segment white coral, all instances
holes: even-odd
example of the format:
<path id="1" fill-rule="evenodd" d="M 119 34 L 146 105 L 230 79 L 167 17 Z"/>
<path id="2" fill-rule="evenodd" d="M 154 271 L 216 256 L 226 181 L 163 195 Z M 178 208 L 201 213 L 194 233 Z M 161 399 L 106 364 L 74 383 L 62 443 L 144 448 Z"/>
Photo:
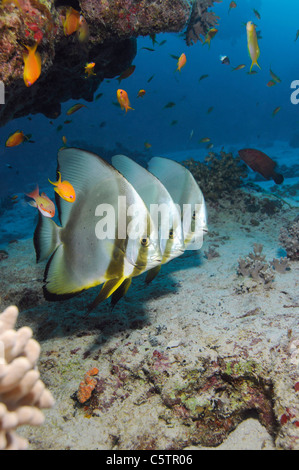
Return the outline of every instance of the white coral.
<path id="1" fill-rule="evenodd" d="M 54 402 L 53 397 L 39 378 L 39 374 L 36 365 L 40 352 L 40 344 L 32 338 L 32 330 L 27 327 L 23 327 L 16 331 L 14 329 L 18 314 L 18 309 L 14 306 L 10 306 L 4 312 L 0 314 L 0 449 L 15 450 L 26 449 L 28 445 L 27 440 L 19 436 L 15 433 L 15 429 L 19 426 L 24 425 L 41 425 L 45 419 L 41 409 L 53 407 Z"/>

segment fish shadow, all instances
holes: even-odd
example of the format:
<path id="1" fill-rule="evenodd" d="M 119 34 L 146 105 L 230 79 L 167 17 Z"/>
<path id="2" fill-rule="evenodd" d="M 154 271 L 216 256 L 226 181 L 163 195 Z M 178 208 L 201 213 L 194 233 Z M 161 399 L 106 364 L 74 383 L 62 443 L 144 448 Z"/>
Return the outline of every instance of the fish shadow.
<path id="1" fill-rule="evenodd" d="M 40 342 L 58 338 L 94 336 L 93 343 L 88 345 L 87 350 L 79 352 L 88 355 L 97 351 L 104 344 L 110 341 L 116 336 L 135 330 L 140 330 L 151 324 L 152 312 L 157 309 L 157 302 L 154 307 L 148 305 L 149 301 L 161 299 L 179 294 L 181 284 L 177 276 L 179 272 L 202 265 L 200 253 L 190 251 L 162 266 L 161 271 L 150 284 L 145 284 L 145 274 L 132 279 L 132 283 L 126 296 L 119 301 L 112 310 L 109 298 L 88 314 L 88 307 L 97 295 L 101 286 L 94 287 L 70 299 L 56 302 L 47 301 L 37 306 L 22 312 L 22 324 L 28 324 L 33 330 L 35 339 Z"/>

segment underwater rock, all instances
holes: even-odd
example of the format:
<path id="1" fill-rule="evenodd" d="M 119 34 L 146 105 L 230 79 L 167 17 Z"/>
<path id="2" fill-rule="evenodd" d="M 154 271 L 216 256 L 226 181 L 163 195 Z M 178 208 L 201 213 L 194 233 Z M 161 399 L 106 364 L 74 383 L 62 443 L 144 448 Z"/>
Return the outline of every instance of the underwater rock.
<path id="1" fill-rule="evenodd" d="M 87 23 L 89 31 L 87 40 L 80 43 L 76 34 L 65 36 L 63 25 L 66 16 L 67 8 L 62 2 L 51 0 L 18 0 L 18 2 L 6 2 L 0 6 L 0 76 L 5 85 L 5 103 L 0 110 L 0 125 L 2 126 L 12 119 L 30 114 L 41 113 L 52 119 L 60 115 L 60 103 L 72 99 L 84 99 L 92 102 L 94 93 L 103 79 L 117 76 L 131 64 L 136 54 L 136 37 L 165 32 L 179 32 L 185 28 L 191 13 L 191 2 L 184 0 L 166 0 L 162 2 L 151 0 L 138 1 L 134 0 L 79 0 L 77 9 Z M 38 43 L 37 51 L 41 57 L 41 75 L 32 86 L 26 87 L 23 80 L 23 55 L 26 50 L 24 45 L 32 47 L 34 43 Z M 213 0 L 197 0 L 198 10 L 201 14 L 200 34 L 205 34 L 214 16 L 206 9 L 213 4 Z M 84 70 L 86 62 L 96 62 L 95 71 L 96 75 L 86 81 Z M 194 21 L 191 17 L 189 25 Z"/>
<path id="2" fill-rule="evenodd" d="M 89 102 L 93 101 L 93 97 L 100 83 L 106 78 L 112 78 L 120 74 L 132 61 L 136 53 L 136 41 L 132 38 L 115 43 L 92 45 L 88 48 L 79 48 L 75 42 L 68 43 L 67 38 L 62 38 L 61 42 L 56 46 L 55 59 L 45 74 L 43 70 L 40 78 L 32 87 L 27 88 L 21 79 L 5 87 L 5 105 L 0 107 L 0 125 L 2 126 L 12 119 L 32 114 L 41 113 L 51 119 L 57 118 L 61 112 L 61 103 L 71 99 L 84 99 Z M 92 60 L 101 65 L 95 67 L 96 76 L 87 80 L 84 73 L 84 65 Z"/>
<path id="3" fill-rule="evenodd" d="M 297 216 L 292 224 L 288 224 L 287 228 L 282 228 L 280 234 L 279 240 L 281 244 L 286 251 L 288 258 L 292 260 L 299 260 L 299 221 Z"/>

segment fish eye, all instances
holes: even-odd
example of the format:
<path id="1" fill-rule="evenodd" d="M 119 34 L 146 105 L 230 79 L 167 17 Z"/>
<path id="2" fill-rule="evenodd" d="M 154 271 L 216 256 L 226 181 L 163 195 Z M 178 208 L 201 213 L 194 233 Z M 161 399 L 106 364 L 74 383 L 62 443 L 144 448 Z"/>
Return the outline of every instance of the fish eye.
<path id="1" fill-rule="evenodd" d="M 149 237 L 142 237 L 140 240 L 141 245 L 145 247 L 148 247 L 149 245 Z"/>
<path id="2" fill-rule="evenodd" d="M 197 219 L 196 218 L 196 213 L 194 210 L 192 217 L 193 220 Z"/>
<path id="3" fill-rule="evenodd" d="M 173 229 L 170 229 L 169 232 L 169 238 L 172 239 L 173 239 L 174 235 Z"/>

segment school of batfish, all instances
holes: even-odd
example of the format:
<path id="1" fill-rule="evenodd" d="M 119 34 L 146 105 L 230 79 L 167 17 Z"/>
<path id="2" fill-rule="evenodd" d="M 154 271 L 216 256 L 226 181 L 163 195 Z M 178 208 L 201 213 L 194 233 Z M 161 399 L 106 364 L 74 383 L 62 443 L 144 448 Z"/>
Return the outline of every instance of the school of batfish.
<path id="1" fill-rule="evenodd" d="M 43 195 L 39 196 L 38 189 L 29 196 L 35 199 L 35 206 L 39 208 L 39 219 L 34 235 L 34 245 L 38 262 L 49 258 L 45 271 L 44 295 L 48 300 L 58 300 L 75 295 L 94 286 L 103 284 L 99 294 L 89 308 L 92 309 L 101 302 L 111 296 L 112 306 L 125 295 L 134 277 L 146 272 L 146 283 L 152 281 L 159 271 L 162 265 L 181 255 L 185 250 L 199 247 L 196 242 L 201 241 L 207 229 L 207 217 L 204 196 L 190 171 L 177 162 L 156 156 L 150 160 L 146 169 L 124 155 L 114 155 L 111 165 L 97 155 L 77 148 L 61 148 L 58 154 L 58 164 L 57 168 L 58 180 L 55 184 L 56 197 L 60 226 L 55 223 L 52 215 L 55 211 L 51 207 L 52 213 L 40 209 L 40 200 Z M 159 207 L 160 214 L 152 212 Z"/>

